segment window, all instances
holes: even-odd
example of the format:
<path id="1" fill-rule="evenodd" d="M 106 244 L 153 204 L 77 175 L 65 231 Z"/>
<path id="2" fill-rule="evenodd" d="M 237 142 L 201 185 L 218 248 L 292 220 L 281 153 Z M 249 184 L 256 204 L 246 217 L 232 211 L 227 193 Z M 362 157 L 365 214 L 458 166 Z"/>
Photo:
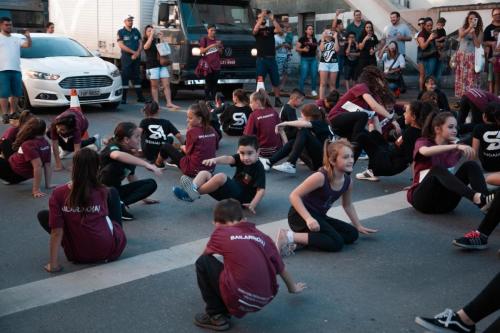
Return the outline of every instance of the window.
<path id="1" fill-rule="evenodd" d="M 317 30 L 315 24 L 315 16 L 316 16 L 314 12 L 310 12 L 308 13 L 303 13 L 299 14 L 298 31 L 298 35 L 301 36 L 304 34 L 305 28 L 308 25 L 312 25 L 314 28 L 315 34 Z"/>

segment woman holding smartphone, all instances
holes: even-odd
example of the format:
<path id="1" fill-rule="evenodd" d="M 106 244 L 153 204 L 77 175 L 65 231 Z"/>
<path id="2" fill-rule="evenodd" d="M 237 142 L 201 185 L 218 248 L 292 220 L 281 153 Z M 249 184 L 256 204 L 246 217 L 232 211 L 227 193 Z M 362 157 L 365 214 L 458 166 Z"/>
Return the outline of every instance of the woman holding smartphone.
<path id="1" fill-rule="evenodd" d="M 476 11 L 470 11 L 467 16 L 463 25 L 459 30 L 459 48 L 456 55 L 455 91 L 455 96 L 459 98 L 467 91 L 473 88 L 479 88 L 480 82 L 480 74 L 475 72 L 475 48 L 480 46 L 482 44 L 483 36 L 483 25 L 481 17 Z"/>

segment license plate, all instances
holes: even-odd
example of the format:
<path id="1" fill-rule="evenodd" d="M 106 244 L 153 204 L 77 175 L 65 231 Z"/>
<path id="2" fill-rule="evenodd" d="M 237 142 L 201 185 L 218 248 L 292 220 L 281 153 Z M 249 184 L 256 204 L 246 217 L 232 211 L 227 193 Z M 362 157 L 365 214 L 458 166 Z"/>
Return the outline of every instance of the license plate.
<path id="1" fill-rule="evenodd" d="M 221 61 L 221 65 L 231 66 L 236 65 L 236 59 L 232 58 L 222 58 Z"/>
<path id="2" fill-rule="evenodd" d="M 84 89 L 82 90 L 78 90 L 78 93 L 79 97 L 88 97 L 97 96 L 101 95 L 101 93 L 100 89 Z"/>

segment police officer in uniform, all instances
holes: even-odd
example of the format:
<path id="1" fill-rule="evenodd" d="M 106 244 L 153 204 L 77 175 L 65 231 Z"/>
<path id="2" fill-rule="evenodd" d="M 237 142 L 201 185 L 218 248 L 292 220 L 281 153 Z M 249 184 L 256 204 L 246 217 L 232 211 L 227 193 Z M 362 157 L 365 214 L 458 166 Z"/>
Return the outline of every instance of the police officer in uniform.
<path id="1" fill-rule="evenodd" d="M 140 59 L 142 47 L 142 43 L 141 34 L 139 30 L 133 27 L 133 22 L 134 16 L 128 15 L 124 20 L 124 27 L 117 32 L 118 44 L 121 50 L 121 70 L 123 91 L 122 98 L 122 104 L 126 104 L 127 100 L 127 94 L 130 80 L 132 80 L 136 92 L 137 102 L 144 102 L 145 100 L 142 94 L 140 75 Z"/>

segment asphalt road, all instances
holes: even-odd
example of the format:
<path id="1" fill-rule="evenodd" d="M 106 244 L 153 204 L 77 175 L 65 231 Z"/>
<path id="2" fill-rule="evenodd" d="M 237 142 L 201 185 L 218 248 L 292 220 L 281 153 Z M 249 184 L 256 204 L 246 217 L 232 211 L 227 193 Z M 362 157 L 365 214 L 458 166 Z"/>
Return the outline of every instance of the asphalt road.
<path id="1" fill-rule="evenodd" d="M 211 217 L 214 200 L 205 196 L 194 205 L 175 201 L 170 190 L 180 177 L 179 170 L 168 169 L 157 180 L 159 187 L 153 197 L 161 202 L 153 207 L 135 203 L 130 210 L 138 219 L 124 224 L 128 244 L 120 260 L 109 265 L 77 265 L 67 262 L 61 251 L 60 258 L 65 270 L 56 276 L 47 273 L 42 269 L 48 258 L 48 235 L 40 228 L 36 219 L 36 211 L 47 208 L 48 198 L 32 199 L 30 182 L 13 186 L 0 185 L 0 254 L 0 332 L 202 332 L 191 323 L 195 313 L 203 310 L 204 305 L 197 287 L 193 263 L 213 228 Z M 413 322 L 416 315 L 432 316 L 447 307 L 457 309 L 473 298 L 499 270 L 500 231 L 495 231 L 490 238 L 490 249 L 480 252 L 465 252 L 451 246 L 451 240 L 476 227 L 484 215 L 465 199 L 453 213 L 439 216 L 429 216 L 418 213 L 405 203 L 403 188 L 409 184 L 411 175 L 408 171 L 377 183 L 355 181 L 354 200 L 365 225 L 380 230 L 375 236 L 362 236 L 355 245 L 345 247 L 342 252 L 333 254 L 302 250 L 284 261 L 297 281 L 305 281 L 309 287 L 300 295 L 288 295 L 283 283 L 275 300 L 261 312 L 233 321 L 233 332 L 424 332 Z M 296 176 L 272 172 L 267 175 L 266 196 L 257 209 L 257 215 L 247 217 L 270 233 L 284 223 L 289 206 L 288 193 L 310 173 L 304 166 L 299 166 Z M 90 134 L 111 135 L 116 123 L 127 120 L 140 123 L 140 104 L 130 103 L 113 112 L 104 111 L 97 107 L 83 109 L 90 120 Z M 187 107 L 197 95 L 181 93 L 177 102 L 184 108 L 176 112 L 161 112 L 180 129 L 185 129 Z M 236 139 L 224 137 L 218 154 L 233 154 L 236 149 Z M 69 179 L 68 171 L 54 173 L 55 183 L 62 184 Z M 38 111 L 45 120 L 55 117 L 54 111 Z M 493 316 L 478 324 L 480 331 L 493 321 Z M 366 167 L 366 161 L 360 161 L 355 167 L 355 173 Z M 152 176 L 145 170 L 138 170 L 141 177 Z M 218 167 L 219 171 L 233 172 L 230 167 Z"/>

